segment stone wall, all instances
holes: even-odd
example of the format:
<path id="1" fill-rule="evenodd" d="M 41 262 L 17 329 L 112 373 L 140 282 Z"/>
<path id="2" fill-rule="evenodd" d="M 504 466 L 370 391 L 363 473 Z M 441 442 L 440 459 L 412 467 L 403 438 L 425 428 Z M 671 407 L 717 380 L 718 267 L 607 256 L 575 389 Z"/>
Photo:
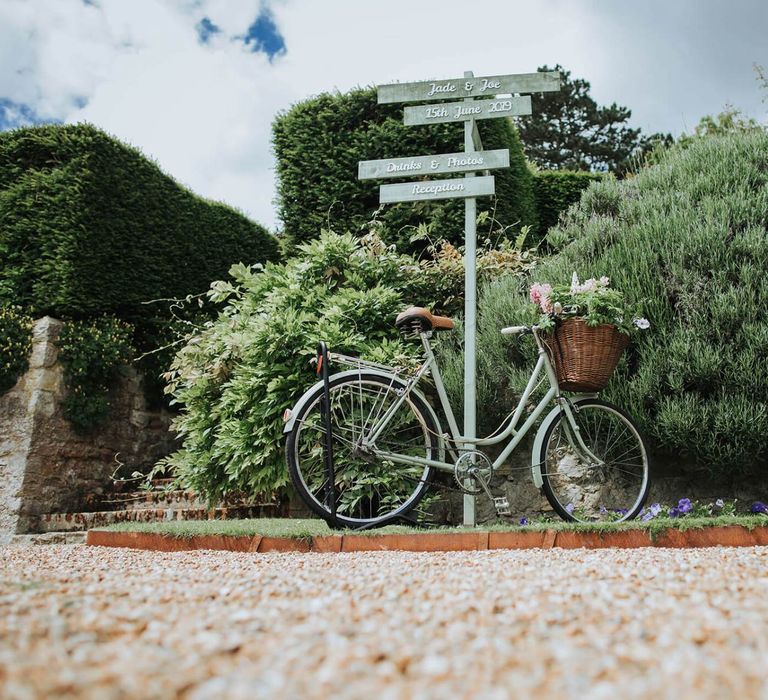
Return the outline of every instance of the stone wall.
<path id="1" fill-rule="evenodd" d="M 675 505 L 681 497 L 706 503 L 714 502 L 718 498 L 729 500 L 737 499 L 738 510 L 747 510 L 754 501 L 768 502 L 768 480 L 761 465 L 755 465 L 752 469 L 714 478 L 708 471 L 682 459 L 663 455 L 652 455 L 651 470 L 651 485 L 646 504 L 657 502 L 667 505 Z M 552 509 L 543 493 L 534 487 L 531 472 L 531 441 L 525 439 L 494 477 L 492 489 L 495 496 L 507 496 L 514 518 L 553 514 Z M 431 493 L 440 495 L 441 499 L 432 510 L 438 522 L 457 525 L 463 522 L 463 494 L 435 489 Z M 476 523 L 494 522 L 497 518 L 493 505 L 485 495 L 476 496 Z M 455 486 L 452 479 L 444 483 Z M 491 458 L 497 456 L 489 452 Z"/>
<path id="2" fill-rule="evenodd" d="M 62 368 L 57 362 L 56 342 L 62 323 L 47 316 L 35 323 L 29 369 L 11 390 L 0 396 L 0 543 L 8 541 L 13 534 L 35 532 L 40 516 L 47 513 L 76 512 L 89 509 L 91 499 L 100 495 L 108 488 L 111 476 L 121 462 L 128 471 L 145 469 L 175 448 L 175 437 L 169 430 L 171 413 L 148 410 L 142 389 L 140 376 L 131 368 L 125 368 L 111 398 L 112 407 L 109 417 L 92 435 L 82 435 L 75 432 L 62 414 L 61 401 L 65 394 Z"/>

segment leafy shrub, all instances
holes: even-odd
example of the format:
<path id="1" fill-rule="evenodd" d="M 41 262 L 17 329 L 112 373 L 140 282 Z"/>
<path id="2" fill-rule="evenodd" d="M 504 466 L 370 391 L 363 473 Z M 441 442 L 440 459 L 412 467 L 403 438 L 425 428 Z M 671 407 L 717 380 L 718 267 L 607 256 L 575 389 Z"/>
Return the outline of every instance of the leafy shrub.
<path id="1" fill-rule="evenodd" d="M 536 268 L 536 280 L 566 284 L 574 271 L 585 278 L 605 275 L 634 302 L 643 301 L 641 312 L 652 326 L 631 345 L 605 395 L 630 411 L 660 449 L 719 471 L 760 467 L 768 455 L 768 443 L 762 438 L 768 430 L 768 315 L 768 235 L 768 135 L 759 131 L 721 137 L 701 138 L 667 152 L 660 163 L 623 182 L 609 180 L 593 184 L 548 237 L 562 250 Z M 496 416 L 521 386 L 532 351 L 530 342 L 505 339 L 505 344 L 479 345 L 484 367 L 500 368 L 505 390 L 502 395 L 479 392 L 479 405 L 492 406 Z M 515 282 L 501 279 L 484 290 L 479 321 L 479 336 L 496 334 L 503 325 L 535 321 L 535 313 Z M 481 377 L 480 389 L 488 383 L 487 374 Z"/>
<path id="2" fill-rule="evenodd" d="M 403 126 L 403 105 L 377 105 L 376 90 L 367 87 L 344 94 L 324 94 L 297 104 L 277 118 L 273 125 L 273 142 L 277 160 L 278 188 L 278 208 L 288 248 L 314 238 L 333 221 L 340 230 L 363 231 L 379 207 L 378 182 L 357 180 L 358 161 L 463 151 L 463 132 L 460 125 L 445 124 L 411 127 Z M 511 168 L 496 170 L 496 200 L 480 199 L 480 206 L 495 210 L 495 218 L 504 227 L 515 225 L 536 225 L 536 208 L 533 192 L 533 177 L 527 167 L 517 131 L 508 118 L 478 122 L 485 149 L 509 148 Z M 431 223 L 442 238 L 456 245 L 463 239 L 463 200 L 386 205 L 376 216 L 386 225 L 387 242 L 396 243 L 401 250 L 416 250 L 409 242 L 411 231 L 421 223 Z"/>
<path id="3" fill-rule="evenodd" d="M 5 306 L 0 304 L 0 394 L 13 387 L 18 379 L 28 369 L 28 357 L 31 349 L 32 333 L 32 319 L 17 306 Z"/>
<path id="4" fill-rule="evenodd" d="M 68 392 L 63 401 L 64 415 L 78 431 L 87 432 L 100 424 L 110 411 L 109 391 L 113 387 L 119 368 L 129 362 L 134 352 L 132 345 L 133 328 L 129 324 L 112 317 L 103 317 L 95 320 L 66 322 L 63 326 L 57 344 L 59 348 L 59 360 L 63 367 Z"/>
<path id="5" fill-rule="evenodd" d="M 216 318 L 178 353 L 169 376 L 169 390 L 183 406 L 175 427 L 183 438 L 183 448 L 160 465 L 172 468 L 179 482 L 215 500 L 233 490 L 265 495 L 287 485 L 282 415 L 316 379 L 309 362 L 314 357 L 318 341 L 325 340 L 333 351 L 357 354 L 374 361 L 408 365 L 420 352 L 420 344 L 401 340 L 394 326 L 395 316 L 408 304 L 430 306 L 439 313 L 456 307 L 463 291 L 463 272 L 458 251 L 449 244 L 439 245 L 434 259 L 421 263 L 384 245 L 377 234 L 362 238 L 325 232 L 318 239 L 299 245 L 297 255 L 283 264 L 268 264 L 264 270 L 237 264 L 230 272 L 235 282 L 216 282 L 211 287 L 210 300 L 225 304 Z M 529 253 L 485 249 L 479 259 L 480 270 L 519 274 L 533 265 Z"/>
<path id="6" fill-rule="evenodd" d="M 536 172 L 534 180 L 534 191 L 539 224 L 540 236 L 544 237 L 549 229 L 557 224 L 561 213 L 565 212 L 571 205 L 578 201 L 582 193 L 592 182 L 599 181 L 604 177 L 602 174 L 578 171 L 543 170 Z"/>

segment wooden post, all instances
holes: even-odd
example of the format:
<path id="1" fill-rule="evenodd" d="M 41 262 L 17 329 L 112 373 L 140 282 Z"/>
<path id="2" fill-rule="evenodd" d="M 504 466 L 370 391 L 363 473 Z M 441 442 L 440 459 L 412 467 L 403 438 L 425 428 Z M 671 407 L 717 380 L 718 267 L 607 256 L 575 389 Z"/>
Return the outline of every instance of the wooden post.
<path id="1" fill-rule="evenodd" d="M 476 222 L 477 218 L 476 201 L 475 197 L 467 197 L 465 201 L 465 301 L 464 324 L 464 436 L 470 439 L 476 438 Z M 475 495 L 463 494 L 463 525 L 469 527 L 475 527 Z M 464 121 L 464 149 L 466 154 L 475 150 L 473 132 L 476 127 L 475 119 Z M 469 441 L 463 444 L 464 449 L 471 450 L 475 448 L 475 443 Z M 472 71 L 464 73 L 465 79 L 474 77 Z M 474 172 L 465 173 L 465 179 L 474 178 Z M 473 97 L 466 97 L 463 102 L 473 102 Z"/>

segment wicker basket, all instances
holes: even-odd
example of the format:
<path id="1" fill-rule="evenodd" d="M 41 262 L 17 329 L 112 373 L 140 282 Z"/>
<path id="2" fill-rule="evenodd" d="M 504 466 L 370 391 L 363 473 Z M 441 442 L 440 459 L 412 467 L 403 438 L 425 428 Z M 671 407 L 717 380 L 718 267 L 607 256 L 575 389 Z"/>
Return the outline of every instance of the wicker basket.
<path id="1" fill-rule="evenodd" d="M 588 326 L 584 320 L 579 318 L 570 318 L 557 325 L 554 332 L 545 339 L 555 370 L 561 390 L 579 392 L 594 392 L 602 390 L 607 384 L 629 340 L 627 335 L 620 332 L 613 325 Z"/>

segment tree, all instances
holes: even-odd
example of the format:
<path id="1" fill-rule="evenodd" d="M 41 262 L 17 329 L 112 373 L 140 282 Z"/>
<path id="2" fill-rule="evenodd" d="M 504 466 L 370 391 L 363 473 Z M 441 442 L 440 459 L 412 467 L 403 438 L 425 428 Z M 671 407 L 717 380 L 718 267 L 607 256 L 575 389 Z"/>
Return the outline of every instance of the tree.
<path id="1" fill-rule="evenodd" d="M 754 63 L 753 66 L 756 74 L 756 78 L 762 90 L 766 91 L 768 93 L 768 73 L 767 73 L 765 68 L 762 64 Z M 768 94 L 763 98 L 763 102 L 768 101 Z"/>
<path id="2" fill-rule="evenodd" d="M 710 136 L 720 136 L 736 132 L 759 130 L 763 128 L 754 118 L 747 117 L 739 110 L 730 105 L 726 105 L 725 109 L 717 115 L 706 115 L 700 119 L 699 123 L 695 128 L 695 136 L 703 137 Z"/>
<path id="3" fill-rule="evenodd" d="M 599 106 L 589 94 L 590 83 L 583 79 L 571 77 L 571 72 L 557 64 L 553 69 L 546 66 L 538 68 L 539 73 L 557 69 L 561 75 L 561 91 L 532 94 L 532 115 L 519 120 L 518 127 L 528 158 L 542 168 L 590 171 L 609 171 L 622 175 L 630 166 L 632 157 L 647 149 L 652 141 L 672 139 L 668 136 L 657 134 L 647 137 L 641 136 L 641 130 L 627 126 L 632 110 L 614 103 L 609 106 Z"/>

